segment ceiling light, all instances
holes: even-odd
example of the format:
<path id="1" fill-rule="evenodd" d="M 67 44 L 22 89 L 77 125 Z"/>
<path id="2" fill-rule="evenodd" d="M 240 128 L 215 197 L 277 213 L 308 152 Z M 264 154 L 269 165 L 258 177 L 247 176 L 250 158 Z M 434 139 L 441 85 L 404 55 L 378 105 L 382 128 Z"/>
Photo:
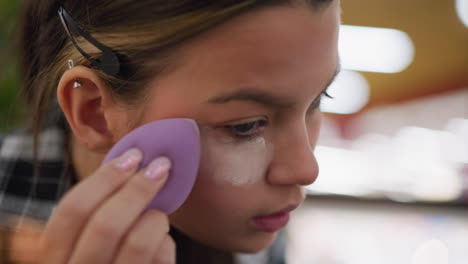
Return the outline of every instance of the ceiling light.
<path id="1" fill-rule="evenodd" d="M 456 7 L 456 11 L 460 19 L 465 26 L 468 27 L 468 0 L 456 0 L 456 4 L 455 2 Z"/>
<path id="2" fill-rule="evenodd" d="M 414 56 L 414 46 L 410 38 L 405 32 L 394 29 L 356 26 L 342 25 L 340 29 L 339 42 L 339 50 L 342 67 L 350 70 L 374 72 L 389 73 L 397 73 L 406 69 L 412 63 Z"/>
<path id="3" fill-rule="evenodd" d="M 334 98 L 331 99 L 324 97 L 321 104 L 321 111 L 323 112 L 343 114 L 351 114 L 360 111 L 368 102 L 370 94 L 369 89 L 369 84 L 363 75 L 357 72 L 345 70 L 342 70 L 327 91 Z"/>

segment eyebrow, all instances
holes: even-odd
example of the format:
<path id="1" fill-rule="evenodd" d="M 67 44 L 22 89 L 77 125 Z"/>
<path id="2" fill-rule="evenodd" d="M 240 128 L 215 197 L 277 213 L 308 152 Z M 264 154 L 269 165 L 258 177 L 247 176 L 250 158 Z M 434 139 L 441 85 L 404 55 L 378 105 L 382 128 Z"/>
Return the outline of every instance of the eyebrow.
<path id="1" fill-rule="evenodd" d="M 223 104 L 234 101 L 251 101 L 265 106 L 270 108 L 285 109 L 293 107 L 295 104 L 294 100 L 284 98 L 283 96 L 279 96 L 263 91 L 257 90 L 250 88 L 245 88 L 226 94 L 217 96 L 212 98 L 207 101 L 208 103 L 217 104 Z M 318 96 L 319 98 L 323 92 L 324 93 L 333 82 L 341 70 L 341 66 L 339 63 L 335 72 L 328 82 L 325 87 Z"/>

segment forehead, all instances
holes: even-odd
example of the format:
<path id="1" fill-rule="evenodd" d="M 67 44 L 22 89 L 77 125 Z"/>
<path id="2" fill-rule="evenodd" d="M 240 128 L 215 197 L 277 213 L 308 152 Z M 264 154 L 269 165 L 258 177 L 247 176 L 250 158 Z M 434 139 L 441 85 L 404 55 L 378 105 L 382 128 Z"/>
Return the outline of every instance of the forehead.
<path id="1" fill-rule="evenodd" d="M 275 77 L 277 72 L 284 76 L 295 72 L 300 73 L 299 69 L 308 69 L 310 74 L 319 75 L 327 71 L 326 66 L 333 66 L 336 62 L 336 44 L 338 24 L 338 13 L 336 3 L 329 8 L 321 11 L 316 11 L 302 7 L 293 7 L 285 6 L 263 9 L 237 18 L 203 35 L 192 43 L 185 57 L 184 70 L 195 72 L 202 74 L 202 72 L 220 73 L 236 80 L 254 81 L 264 76 Z M 329 62 L 333 65 L 325 65 Z"/>
<path id="2" fill-rule="evenodd" d="M 337 65 L 337 40 L 339 20 L 339 13 L 337 0 L 327 9 L 316 11 L 303 7 L 280 6 L 266 8 L 240 16 L 203 34 L 192 40 L 182 52 L 178 64 L 173 71 L 157 81 L 156 93 L 160 95 L 160 100 L 165 97 L 165 102 L 159 102 L 160 106 L 172 98 L 180 98 L 172 104 L 185 108 L 196 102 L 206 101 L 208 97 L 217 95 L 222 92 L 231 92 L 241 88 L 252 87 L 274 93 L 280 96 L 287 96 L 294 95 L 300 98 L 316 96 L 324 87 L 335 72 Z M 182 94 L 187 99 L 180 99 Z"/>

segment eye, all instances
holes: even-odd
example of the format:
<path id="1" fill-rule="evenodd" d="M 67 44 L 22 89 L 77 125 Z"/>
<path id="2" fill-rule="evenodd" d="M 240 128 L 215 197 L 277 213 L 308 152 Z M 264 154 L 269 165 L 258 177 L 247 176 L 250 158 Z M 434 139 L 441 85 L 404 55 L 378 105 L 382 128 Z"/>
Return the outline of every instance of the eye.
<path id="1" fill-rule="evenodd" d="M 331 99 L 335 99 L 326 91 L 324 91 L 320 96 L 315 99 L 309 107 L 308 112 L 306 113 L 310 114 L 314 112 L 314 111 L 320 107 L 321 101 L 324 96 Z"/>
<path id="2" fill-rule="evenodd" d="M 254 121 L 245 123 L 232 125 L 228 125 L 224 126 L 225 131 L 228 133 L 234 138 L 239 139 L 250 139 L 259 135 L 262 129 L 263 128 L 267 125 L 267 121 L 265 120 L 258 120 Z"/>

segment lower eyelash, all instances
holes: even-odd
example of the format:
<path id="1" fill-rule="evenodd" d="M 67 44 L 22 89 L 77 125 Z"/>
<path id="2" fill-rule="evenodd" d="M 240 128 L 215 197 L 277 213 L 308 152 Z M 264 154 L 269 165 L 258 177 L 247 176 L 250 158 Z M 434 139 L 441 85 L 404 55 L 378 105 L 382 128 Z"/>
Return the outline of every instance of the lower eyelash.
<path id="1" fill-rule="evenodd" d="M 258 135 L 259 137 L 259 132 L 258 134 L 257 132 L 252 134 L 246 135 L 241 135 L 233 133 L 232 132 L 232 137 L 233 137 L 237 140 L 248 141 L 257 137 Z"/>
<path id="2" fill-rule="evenodd" d="M 225 130 L 229 135 L 231 137 L 237 141 L 248 141 L 257 137 L 261 134 L 261 132 L 268 122 L 264 121 L 263 121 L 260 120 L 255 122 L 260 122 L 254 133 L 246 135 L 241 135 L 235 132 L 234 129 L 235 125 L 225 126 L 224 127 Z"/>

